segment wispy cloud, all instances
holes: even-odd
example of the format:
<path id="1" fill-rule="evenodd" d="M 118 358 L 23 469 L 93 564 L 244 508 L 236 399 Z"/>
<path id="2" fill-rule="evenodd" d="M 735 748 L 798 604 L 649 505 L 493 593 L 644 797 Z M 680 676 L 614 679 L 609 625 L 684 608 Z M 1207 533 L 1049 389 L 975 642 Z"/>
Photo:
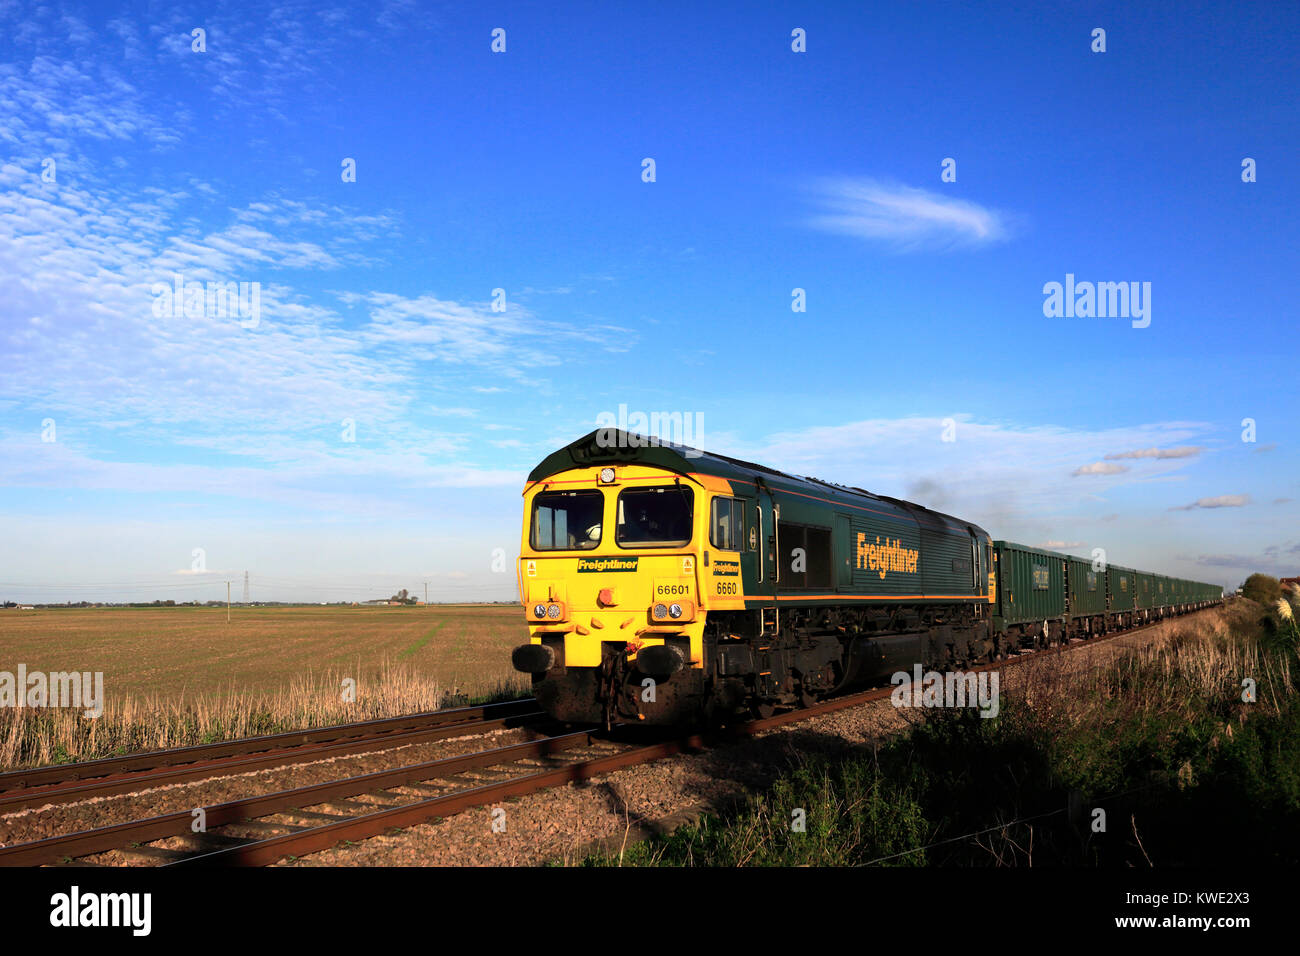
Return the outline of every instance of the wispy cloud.
<path id="1" fill-rule="evenodd" d="M 517 481 L 522 472 L 501 466 L 520 456 L 501 445 L 491 466 L 477 456 L 472 437 L 420 425 L 419 414 L 466 420 L 482 411 L 454 401 L 467 378 L 486 399 L 514 388 L 546 386 L 537 368 L 559 363 L 553 344 L 585 341 L 578 326 L 548 322 L 514 302 L 504 313 L 493 312 L 490 303 L 384 292 L 311 290 L 325 272 L 341 285 L 367 283 L 368 250 L 358 234 L 401 235 L 400 223 L 384 214 L 268 197 L 240 206 L 212 211 L 201 228 L 181 210 L 187 187 L 132 192 L 100 182 L 43 184 L 34 169 L 0 161 L 0 394 L 31 423 L 51 416 L 60 426 L 60 448 L 81 429 L 80 461 L 58 463 L 47 447 L 10 446 L 26 457 L 0 474 L 12 486 L 226 494 L 309 503 L 300 491 L 323 476 L 384 478 L 398 482 L 479 487 Z M 189 284 L 212 280 L 260 282 L 261 321 L 252 330 L 219 316 L 157 317 L 153 311 L 155 286 L 171 286 L 177 273 Z M 171 463 L 119 463 L 107 449 L 126 436 Z M 225 468 L 192 469 L 197 448 L 234 456 Z M 337 507 L 344 498 L 331 492 L 319 500 L 321 507 Z M 256 474 L 274 466 L 279 479 Z M 619 329 L 619 337 L 635 342 L 635 333 Z M 438 390 L 452 401 L 429 401 Z M 350 421 L 356 436 L 340 437 Z"/>
<path id="2" fill-rule="evenodd" d="M 1198 555 L 1195 561 L 1197 565 L 1208 568 L 1237 571 L 1243 578 L 1251 573 L 1265 573 L 1280 577 L 1294 575 L 1297 570 L 1296 555 L 1300 555 L 1300 544 L 1287 547 L 1271 546 L 1266 548 L 1259 554 L 1215 553 Z"/>
<path id="3" fill-rule="evenodd" d="M 1100 461 L 1078 467 L 1072 472 L 1073 476 L 1113 475 L 1126 473 L 1130 469 L 1124 465 L 1109 464 Z"/>
<path id="4" fill-rule="evenodd" d="M 816 228 L 890 243 L 906 251 L 949 246 L 989 244 L 1007 239 L 1010 230 L 1007 217 L 1002 213 L 971 202 L 912 187 L 865 178 L 827 178 L 816 183 L 813 190 L 825 211 L 807 220 Z"/>
<path id="5" fill-rule="evenodd" d="M 1100 457 L 1106 448 L 1180 444 L 1207 431 L 1207 423 L 1173 422 L 1100 429 L 1087 429 L 976 421 L 965 415 L 955 415 L 955 441 L 944 441 L 945 419 L 922 417 L 866 420 L 778 433 L 759 443 L 743 442 L 718 433 L 709 434 L 708 449 L 803 475 L 810 475 L 903 498 L 982 523 L 989 530 L 1021 540 L 1089 538 L 1096 503 L 1105 502 L 1107 513 L 1122 503 L 1128 517 L 1135 510 L 1164 513 L 1170 502 L 1136 473 L 1102 478 L 1083 495 L 1068 465 L 1082 453 Z M 1106 537 L 1129 533 L 1127 528 L 1110 527 Z M 1147 467 L 1183 467 L 1182 463 L 1151 464 Z M 1129 469 L 1119 464 L 1099 462 L 1107 468 Z"/>
<path id="6" fill-rule="evenodd" d="M 408 508 L 428 508 L 429 489 L 512 489 L 521 483 L 525 471 L 439 461 L 438 456 L 386 447 L 345 446 L 346 452 L 323 441 L 309 445 L 299 438 L 272 469 L 263 465 L 272 454 L 255 447 L 237 463 L 193 463 L 106 460 L 73 438 L 46 444 L 31 435 L 0 432 L 0 439 L 13 453 L 0 459 L 0 488 L 75 488 L 87 491 L 194 498 L 207 495 L 271 504 L 298 512 L 360 517 L 390 514 L 396 501 Z M 447 456 L 461 450 L 455 442 L 431 439 L 422 452 L 439 447 Z"/>
<path id="7" fill-rule="evenodd" d="M 1243 494 L 1238 494 L 1202 498 L 1190 504 L 1171 508 L 1170 510 L 1214 509 L 1221 508 L 1243 507 L 1251 503 L 1251 496 Z"/>
<path id="8" fill-rule="evenodd" d="M 1129 459 L 1174 459 L 1194 457 L 1200 454 L 1204 449 L 1200 446 L 1183 446 L 1168 449 L 1151 448 L 1108 454 L 1104 457 L 1108 460 Z"/>

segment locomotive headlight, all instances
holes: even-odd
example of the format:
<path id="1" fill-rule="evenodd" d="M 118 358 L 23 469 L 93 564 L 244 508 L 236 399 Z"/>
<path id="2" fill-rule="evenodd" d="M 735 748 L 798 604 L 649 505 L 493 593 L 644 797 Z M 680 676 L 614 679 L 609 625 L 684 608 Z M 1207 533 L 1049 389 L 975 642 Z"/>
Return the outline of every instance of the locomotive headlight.
<path id="1" fill-rule="evenodd" d="M 653 616 L 657 619 L 661 619 L 668 615 L 668 609 L 664 604 L 660 603 L 653 606 Z"/>
<path id="2" fill-rule="evenodd" d="M 540 618 L 545 617 L 547 613 L 547 609 L 545 605 L 541 604 L 537 604 L 533 609 L 534 616 Z"/>
<path id="3" fill-rule="evenodd" d="M 561 607 L 557 604 L 551 604 L 546 610 L 547 617 L 553 619 L 558 619 L 561 615 Z"/>
<path id="4" fill-rule="evenodd" d="M 668 609 L 669 616 L 675 619 L 681 617 L 683 612 L 680 604 L 673 603 Z"/>
<path id="5" fill-rule="evenodd" d="M 604 467 L 599 474 L 599 479 L 602 484 L 610 484 L 614 482 L 615 478 L 615 470 L 611 467 Z"/>

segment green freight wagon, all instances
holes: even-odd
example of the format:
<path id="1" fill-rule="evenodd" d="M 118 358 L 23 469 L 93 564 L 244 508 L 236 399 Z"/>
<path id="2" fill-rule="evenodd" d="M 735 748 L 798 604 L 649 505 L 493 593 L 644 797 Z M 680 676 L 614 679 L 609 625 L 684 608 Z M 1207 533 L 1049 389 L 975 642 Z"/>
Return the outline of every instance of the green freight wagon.
<path id="1" fill-rule="evenodd" d="M 1085 636 L 1105 631 L 1105 616 L 1107 609 L 1105 573 L 1093 569 L 1092 564 L 1089 560 L 1073 556 L 1067 556 L 1067 596 L 1066 615 L 1070 637 Z"/>
<path id="2" fill-rule="evenodd" d="M 1135 575 L 1137 583 L 1137 598 L 1138 620 L 1143 621 L 1151 619 L 1155 596 L 1154 575 L 1149 572 L 1137 571 Z"/>
<path id="3" fill-rule="evenodd" d="M 1131 626 L 1136 617 L 1137 599 L 1137 573 L 1132 569 L 1108 564 L 1106 573 L 1107 589 L 1107 630 Z"/>
<path id="4" fill-rule="evenodd" d="M 993 545 L 997 577 L 996 596 L 993 611 L 993 627 L 995 632 L 1004 636 L 1006 645 L 1013 651 L 1021 640 L 1033 644 L 1060 638 L 1065 616 L 1067 556 L 1057 553 L 1005 541 L 995 541 Z"/>

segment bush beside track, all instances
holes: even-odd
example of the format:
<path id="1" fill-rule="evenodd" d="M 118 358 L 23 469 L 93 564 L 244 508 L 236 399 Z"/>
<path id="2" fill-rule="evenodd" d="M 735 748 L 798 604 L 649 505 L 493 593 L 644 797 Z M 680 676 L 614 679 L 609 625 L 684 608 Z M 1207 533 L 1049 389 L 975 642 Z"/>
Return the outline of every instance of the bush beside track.
<path id="1" fill-rule="evenodd" d="M 1169 639 L 1140 646 L 1099 667 L 1070 676 L 1058 669 L 1037 669 L 1015 693 L 1003 691 L 999 717 L 982 720 L 974 710 L 937 711 L 908 734 L 885 743 L 874 753 L 861 747 L 799 758 L 781 772 L 771 788 L 731 814 L 706 816 L 697 824 L 628 848 L 622 855 L 591 857 L 588 865 L 1018 865 L 1161 866 L 1300 862 L 1300 710 L 1296 690 L 1298 632 L 1292 605 L 1272 607 L 1244 599 L 1174 624 Z M 1256 703 L 1242 702 L 1242 677 L 1256 680 Z M 806 810 L 806 833 L 791 832 L 794 808 Z M 1093 809 L 1106 810 L 1106 832 L 1092 833 Z"/>

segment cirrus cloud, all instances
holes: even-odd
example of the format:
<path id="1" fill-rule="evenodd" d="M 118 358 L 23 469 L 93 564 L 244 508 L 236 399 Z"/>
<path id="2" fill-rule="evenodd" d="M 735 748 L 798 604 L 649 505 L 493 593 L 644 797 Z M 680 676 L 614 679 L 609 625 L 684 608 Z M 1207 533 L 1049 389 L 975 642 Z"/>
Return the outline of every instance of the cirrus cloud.
<path id="1" fill-rule="evenodd" d="M 1205 448 L 1199 446 L 1184 446 L 1164 449 L 1156 448 L 1149 448 L 1105 455 L 1106 460 L 1129 459 L 1174 459 L 1194 457 L 1200 454 Z"/>
<path id="2" fill-rule="evenodd" d="M 1242 507 L 1251 503 L 1250 495 L 1238 494 L 1202 498 L 1188 505 L 1174 507 L 1169 510 L 1215 509 L 1229 507 Z"/>
<path id="3" fill-rule="evenodd" d="M 1129 470 L 1126 466 L 1110 464 L 1101 461 L 1078 467 L 1072 474 L 1076 476 L 1101 475 L 1113 475 L 1123 473 Z"/>
<path id="4" fill-rule="evenodd" d="M 809 225 L 822 230 L 889 242 L 904 250 L 998 242 L 1007 238 L 1010 230 L 1004 214 L 969 201 L 948 197 L 922 189 L 864 178 L 839 177 L 820 180 L 813 188 L 826 211 L 807 220 Z"/>

